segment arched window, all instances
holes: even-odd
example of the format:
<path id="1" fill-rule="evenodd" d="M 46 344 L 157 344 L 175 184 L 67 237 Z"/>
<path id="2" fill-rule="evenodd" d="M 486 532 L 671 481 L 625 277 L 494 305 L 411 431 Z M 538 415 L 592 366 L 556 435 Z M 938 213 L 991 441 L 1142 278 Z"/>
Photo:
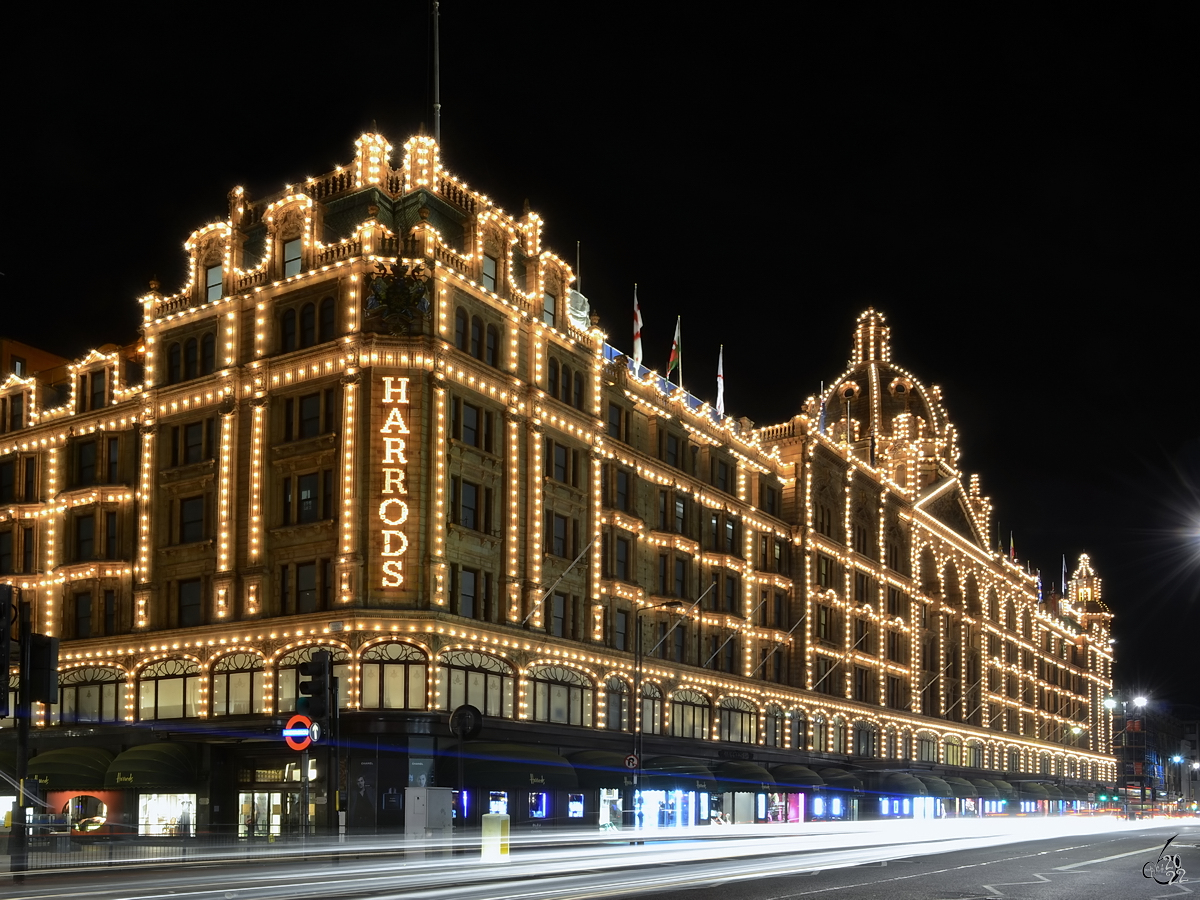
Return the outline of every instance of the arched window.
<path id="1" fill-rule="evenodd" d="M 1023 637 L 1027 640 L 1032 639 L 1032 627 L 1030 614 L 1028 610 L 1023 610 L 1021 614 L 1021 628 Z"/>
<path id="2" fill-rule="evenodd" d="M 494 367 L 498 366 L 499 338 L 499 330 L 493 325 L 488 325 L 486 329 L 486 336 L 484 362 L 487 364 Z"/>
<path id="3" fill-rule="evenodd" d="M 533 717 L 534 721 L 590 727 L 593 723 L 593 709 L 594 689 L 592 681 L 584 674 L 575 669 L 562 666 L 537 666 L 530 669 L 528 675 L 532 697 Z"/>
<path id="4" fill-rule="evenodd" d="M 124 673 L 110 666 L 82 666 L 64 670 L 59 673 L 60 696 L 58 705 L 49 709 L 51 723 L 71 724 L 117 722 L 123 719 L 125 709 L 127 684 Z"/>
<path id="5" fill-rule="evenodd" d="M 882 751 L 885 758 L 894 759 L 899 758 L 897 734 L 896 729 L 889 725 L 884 731 Z"/>
<path id="6" fill-rule="evenodd" d="M 754 743 L 757 739 L 757 709 L 745 699 L 738 697 L 726 697 L 721 701 L 719 710 L 718 735 L 721 740 L 744 743 Z"/>
<path id="7" fill-rule="evenodd" d="M 496 657 L 471 651 L 455 650 L 441 655 L 437 671 L 437 690 L 436 709 L 451 710 L 466 704 L 473 705 L 489 717 L 514 718 L 514 675 L 512 667 L 506 662 Z"/>
<path id="8" fill-rule="evenodd" d="M 963 764 L 962 753 L 962 745 L 961 741 L 958 737 L 950 736 L 945 738 L 943 746 L 944 762 L 947 765 L 961 766 Z"/>
<path id="9" fill-rule="evenodd" d="M 999 604 L 998 597 L 994 589 L 989 589 L 987 596 L 987 611 L 988 617 L 992 622 L 997 622 L 999 617 Z"/>
<path id="10" fill-rule="evenodd" d="M 206 375 L 211 374 L 215 369 L 215 334 L 209 333 L 203 336 L 201 340 L 200 365 L 200 375 Z"/>
<path id="11" fill-rule="evenodd" d="M 918 761 L 925 762 L 938 762 L 938 745 L 936 735 L 928 732 L 918 732 L 916 736 L 917 754 Z"/>
<path id="12" fill-rule="evenodd" d="M 316 343 L 316 313 L 315 304 L 310 302 L 304 304 L 301 309 L 300 320 L 300 347 L 304 348 L 312 346 Z"/>
<path id="13" fill-rule="evenodd" d="M 629 686 L 624 679 L 611 675 L 605 682 L 605 727 L 610 730 L 628 731 L 629 697 L 630 693 Z"/>
<path id="14" fill-rule="evenodd" d="M 979 616 L 981 613 L 981 607 L 977 582 L 973 574 L 969 574 L 966 581 L 965 594 L 966 609 L 968 613 L 974 616 Z"/>
<path id="15" fill-rule="evenodd" d="M 710 728 L 711 707 L 709 699 L 698 692 L 684 689 L 673 693 L 671 699 L 671 717 L 670 724 L 672 736 L 699 739 L 707 739 L 711 733 Z"/>
<path id="16" fill-rule="evenodd" d="M 823 715 L 818 715 L 813 718 L 811 728 L 812 732 L 811 749 L 818 752 L 827 752 L 828 748 L 828 725 Z"/>
<path id="17" fill-rule="evenodd" d="M 832 727 L 832 752 L 836 754 L 848 754 L 847 731 L 847 727 L 845 721 L 839 717 L 834 717 L 831 723 Z"/>
<path id="18" fill-rule="evenodd" d="M 483 356 L 483 325 L 480 317 L 472 317 L 470 325 L 470 340 L 469 351 L 470 355 L 481 360 Z"/>
<path id="19" fill-rule="evenodd" d="M 640 728 L 644 733 L 653 734 L 662 734 L 663 709 L 663 695 L 661 689 L 653 683 L 644 683 L 641 688 L 641 705 Z"/>
<path id="20" fill-rule="evenodd" d="M 455 311 L 455 344 L 456 348 L 465 352 L 468 348 L 468 316 L 465 310 L 460 307 Z"/>
<path id="21" fill-rule="evenodd" d="M 287 309 L 283 314 L 281 318 L 281 327 L 280 331 L 281 339 L 281 352 L 289 352 L 297 349 L 297 340 L 296 313 L 295 309 Z"/>
<path id="22" fill-rule="evenodd" d="M 199 373 L 199 349 L 197 340 L 193 337 L 188 339 L 185 343 L 184 348 L 184 380 L 188 380 L 196 378 Z"/>
<path id="23" fill-rule="evenodd" d="M 191 659 L 171 658 L 146 665 L 138 674 L 138 719 L 142 721 L 196 717 L 199 713 L 199 694 L 201 671 L 200 666 Z"/>
<path id="24" fill-rule="evenodd" d="M 964 765 L 975 768 L 984 768 L 985 764 L 985 755 L 983 746 L 979 741 L 971 740 L 965 744 Z"/>
<path id="25" fill-rule="evenodd" d="M 334 339 L 336 335 L 335 318 L 335 300 L 331 297 L 326 297 L 321 301 L 319 309 L 319 342 L 323 343 Z"/>
<path id="26" fill-rule="evenodd" d="M 921 591 L 925 594 L 931 596 L 940 592 L 940 584 L 938 578 L 935 557 L 929 547 L 925 547 L 920 554 L 920 565 Z"/>
<path id="27" fill-rule="evenodd" d="M 584 385 L 584 378 L 582 373 L 576 372 L 574 378 L 573 396 L 570 401 L 572 405 L 579 409 L 583 409 Z"/>
<path id="28" fill-rule="evenodd" d="M 551 357 L 548 361 L 547 378 L 547 393 L 551 396 L 557 398 L 559 389 L 559 363 Z"/>
<path id="29" fill-rule="evenodd" d="M 877 732 L 875 726 L 868 722 L 855 722 L 853 728 L 853 754 L 858 757 L 871 758 L 877 756 Z"/>
<path id="30" fill-rule="evenodd" d="M 963 598 L 957 569 L 952 565 L 948 565 L 944 574 L 944 602 L 948 605 L 960 609 L 963 605 Z"/>
<path id="31" fill-rule="evenodd" d="M 1014 632 L 1017 631 L 1018 626 L 1017 621 L 1014 601 L 1010 598 L 1005 602 L 1005 627 Z"/>
<path id="32" fill-rule="evenodd" d="M 784 747 L 784 724 L 786 720 L 783 709 L 774 704 L 767 706 L 764 723 L 764 745 L 771 747 Z"/>
<path id="33" fill-rule="evenodd" d="M 410 644 L 392 641 L 375 644 L 364 650 L 361 656 L 361 707 L 367 709 L 400 709 L 421 710 L 426 709 L 427 658 L 421 650 Z"/>
<path id="34" fill-rule="evenodd" d="M 182 377 L 182 356 L 180 344 L 175 342 L 169 346 L 167 356 L 167 382 L 170 384 L 178 383 Z"/>
<path id="35" fill-rule="evenodd" d="M 800 709 L 792 710 L 791 717 L 791 748 L 799 750 L 805 750 L 809 748 L 809 743 L 808 722 L 804 711 Z"/>
<path id="36" fill-rule="evenodd" d="M 339 708 L 345 708 L 349 705 L 351 678 L 351 667 L 349 653 L 340 646 L 319 645 L 294 649 L 281 656 L 275 663 L 275 681 L 276 711 L 282 713 L 295 711 L 296 705 L 298 678 L 298 666 L 303 662 L 309 661 L 316 650 L 326 650 L 330 652 L 333 664 L 333 677 L 339 680 L 339 691 L 338 702 Z"/>
<path id="37" fill-rule="evenodd" d="M 221 657 L 212 666 L 212 683 L 210 707 L 210 715 L 215 716 L 259 714 L 264 713 L 264 663 L 261 657 L 254 653 L 238 652 Z"/>
<path id="38" fill-rule="evenodd" d="M 561 394 L 559 397 L 564 403 L 570 403 L 572 387 L 572 372 L 569 366 L 564 364 L 561 369 Z"/>

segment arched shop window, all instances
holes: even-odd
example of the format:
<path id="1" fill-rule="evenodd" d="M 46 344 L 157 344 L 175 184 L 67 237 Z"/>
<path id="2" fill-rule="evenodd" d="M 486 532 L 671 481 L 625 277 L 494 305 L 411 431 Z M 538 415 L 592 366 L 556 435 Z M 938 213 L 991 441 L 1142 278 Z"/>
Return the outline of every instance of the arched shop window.
<path id="1" fill-rule="evenodd" d="M 80 666 L 59 672 L 59 705 L 49 708 L 51 724 L 102 723 L 123 721 L 126 702 L 126 678 L 123 672 L 108 666 Z"/>
<path id="2" fill-rule="evenodd" d="M 892 726 L 887 726 L 884 731 L 882 752 L 885 758 L 894 759 L 900 756 L 896 729 Z"/>
<path id="3" fill-rule="evenodd" d="M 325 650 L 331 653 L 333 667 L 333 677 L 339 680 L 338 708 L 347 708 L 350 702 L 351 672 L 352 668 L 349 655 L 344 648 L 334 645 L 311 645 L 291 650 L 280 657 L 275 663 L 276 699 L 276 709 L 278 713 L 293 712 L 296 708 L 298 678 L 298 666 L 303 662 L 309 661 L 313 653 L 318 650 Z"/>
<path id="4" fill-rule="evenodd" d="M 199 666 L 194 660 L 183 658 L 170 658 L 146 665 L 138 674 L 138 720 L 143 721 L 196 717 L 199 713 L 199 691 L 202 674 Z"/>
<path id="5" fill-rule="evenodd" d="M 264 711 L 264 661 L 257 653 L 237 652 L 220 657 L 212 666 L 212 686 L 210 696 L 210 713 L 214 716 L 260 714 Z"/>
<path id="6" fill-rule="evenodd" d="M 641 688 L 641 730 L 648 734 L 662 734 L 663 712 L 663 693 L 657 685 L 652 683 L 644 683 Z"/>
<path id="7" fill-rule="evenodd" d="M 402 642 L 385 642 L 372 645 L 363 651 L 361 658 L 361 707 L 366 708 L 422 710 L 426 708 L 426 692 L 428 661 L 426 655 L 415 646 Z"/>
<path id="8" fill-rule="evenodd" d="M 847 727 L 845 721 L 840 717 L 834 717 L 832 721 L 832 752 L 836 754 L 847 754 L 849 751 L 847 745 Z"/>
<path id="9" fill-rule="evenodd" d="M 593 722 L 593 707 L 594 689 L 592 681 L 585 675 L 577 670 L 562 666 L 537 666 L 530 669 L 527 677 L 535 721 L 584 726 L 591 726 Z"/>
<path id="10" fill-rule="evenodd" d="M 962 745 L 961 741 L 958 737 L 950 736 L 944 739 L 943 750 L 943 757 L 945 765 L 950 765 L 959 766 L 963 764 L 962 755 Z"/>
<path id="11" fill-rule="evenodd" d="M 966 743 L 963 765 L 975 768 L 983 768 L 985 755 L 982 742 L 971 740 Z"/>
<path id="12" fill-rule="evenodd" d="M 726 697 L 720 702 L 718 730 L 720 740 L 744 743 L 755 743 L 757 738 L 757 709 L 750 703 L 741 697 Z"/>
<path id="13" fill-rule="evenodd" d="M 437 709 L 450 710 L 466 704 L 474 706 L 490 717 L 514 718 L 514 673 L 511 665 L 496 657 L 472 651 L 454 650 L 440 655 L 436 682 L 437 686 L 436 705 Z"/>
<path id="14" fill-rule="evenodd" d="M 790 714 L 791 748 L 799 750 L 808 749 L 808 722 L 804 709 L 795 709 Z"/>
<path id="15" fill-rule="evenodd" d="M 624 679 L 611 675 L 605 682 L 605 727 L 610 730 L 629 731 L 628 715 L 629 711 L 629 698 L 630 692 L 628 684 Z"/>
<path id="16" fill-rule="evenodd" d="M 786 720 L 782 707 L 772 704 L 767 707 L 765 718 L 764 733 L 764 745 L 772 747 L 784 747 L 784 724 Z"/>
<path id="17" fill-rule="evenodd" d="M 824 716 L 818 715 L 812 719 L 812 736 L 811 749 L 818 752 L 827 752 L 828 748 L 828 726 Z"/>
<path id="18" fill-rule="evenodd" d="M 710 725 L 711 707 L 709 699 L 698 692 L 686 689 L 673 692 L 671 699 L 671 717 L 670 724 L 672 736 L 706 740 L 710 734 Z"/>
<path id="19" fill-rule="evenodd" d="M 877 755 L 877 733 L 876 728 L 872 723 L 859 721 L 854 723 L 853 730 L 853 755 L 871 759 Z"/>

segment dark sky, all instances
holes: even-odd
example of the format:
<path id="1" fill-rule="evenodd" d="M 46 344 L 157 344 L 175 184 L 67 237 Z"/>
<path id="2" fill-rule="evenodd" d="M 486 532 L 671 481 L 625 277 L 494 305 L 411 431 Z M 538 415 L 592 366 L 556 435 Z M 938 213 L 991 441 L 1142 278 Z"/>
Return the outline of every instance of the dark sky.
<path id="1" fill-rule="evenodd" d="M 632 283 L 639 282 L 648 365 L 664 364 L 677 314 L 683 317 L 685 382 L 694 393 L 712 398 L 718 344 L 724 342 L 728 410 L 761 423 L 782 421 L 846 366 L 854 317 L 870 304 L 888 315 L 896 361 L 943 389 L 969 472 L 980 472 L 1005 539 L 1056 583 L 1063 554 L 1091 553 L 1117 617 L 1119 682 L 1155 697 L 1195 700 L 1194 648 L 1200 634 L 1195 537 L 1200 531 L 1200 432 L 1194 388 L 1196 210 L 1195 55 L 1173 10 L 1073 8 L 853 11 L 827 19 L 798 6 L 783 16 L 735 3 L 710 18 L 679 4 L 469 3 L 442 2 L 442 159 L 451 170 L 516 213 L 526 198 L 547 222 L 549 245 L 570 261 L 583 243 L 582 287 L 616 346 L 627 347 Z M 257 197 L 352 159 L 354 138 L 375 122 L 397 147 L 430 118 L 427 5 L 410 0 L 369 13 L 350 8 L 324 18 L 244 11 L 224 22 L 169 11 L 133 24 L 111 16 L 44 22 L 5 59 L 8 107 L 0 294 L 4 333 L 69 355 L 136 336 L 138 296 L 154 274 L 170 292 L 183 281 L 182 242 L 194 228 L 227 215 L 226 191 L 240 183 Z"/>

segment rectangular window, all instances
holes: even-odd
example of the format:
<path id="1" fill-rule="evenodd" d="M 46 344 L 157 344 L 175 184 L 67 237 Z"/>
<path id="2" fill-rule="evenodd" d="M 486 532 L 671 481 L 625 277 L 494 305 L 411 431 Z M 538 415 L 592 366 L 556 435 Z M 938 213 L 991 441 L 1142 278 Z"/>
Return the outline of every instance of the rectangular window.
<path id="1" fill-rule="evenodd" d="M 627 429 L 628 423 L 628 413 L 620 405 L 609 402 L 608 407 L 608 415 L 607 419 L 609 436 L 628 443 Z"/>
<path id="2" fill-rule="evenodd" d="M 106 444 L 107 484 L 117 484 L 119 477 L 119 439 L 115 437 L 109 437 Z"/>
<path id="3" fill-rule="evenodd" d="M 115 511 L 105 511 L 105 558 L 111 560 L 117 559 L 118 553 L 117 514 Z"/>
<path id="4" fill-rule="evenodd" d="M 297 436 L 300 439 L 315 437 L 320 434 L 321 416 L 321 395 L 317 393 L 299 397 L 299 426 Z"/>
<path id="5" fill-rule="evenodd" d="M 817 613 L 816 630 L 818 639 L 825 641 L 829 641 L 833 640 L 832 612 L 830 608 L 820 604 L 817 608 Z"/>
<path id="6" fill-rule="evenodd" d="M 855 667 L 854 679 L 855 683 L 854 688 L 856 700 L 864 702 L 870 702 L 871 698 L 871 687 L 870 672 L 867 668 Z"/>
<path id="7" fill-rule="evenodd" d="M 629 472 L 623 469 L 618 469 L 616 473 L 615 486 L 615 504 L 616 508 L 626 511 L 630 511 L 631 505 L 631 476 Z"/>
<path id="8" fill-rule="evenodd" d="M 181 464 L 191 464 L 200 462 L 205 458 L 204 451 L 204 422 L 193 422 L 183 426 L 182 435 L 183 439 Z"/>
<path id="9" fill-rule="evenodd" d="M 485 254 L 482 261 L 482 270 L 481 275 L 482 285 L 484 289 L 494 293 L 497 288 L 497 259 Z"/>
<path id="10" fill-rule="evenodd" d="M 870 603 L 872 599 L 870 588 L 870 581 L 866 573 L 856 572 L 854 581 L 855 589 L 855 601 L 861 605 Z"/>
<path id="11" fill-rule="evenodd" d="M 887 693 L 886 702 L 889 707 L 895 709 L 903 709 L 907 707 L 907 701 L 906 694 L 902 680 L 894 676 L 888 676 L 887 681 Z"/>
<path id="12" fill-rule="evenodd" d="M 29 456 L 24 458 L 23 463 L 23 489 L 22 500 L 27 503 L 36 501 L 38 499 L 36 486 L 37 480 L 37 456 Z"/>
<path id="13" fill-rule="evenodd" d="M 680 534 L 686 533 L 686 501 L 681 495 L 676 495 L 674 501 L 674 532 Z"/>
<path id="14" fill-rule="evenodd" d="M 213 266 L 207 267 L 205 271 L 205 298 L 207 302 L 217 301 L 221 299 L 223 292 L 222 282 L 223 276 L 223 266 L 219 264 Z"/>
<path id="15" fill-rule="evenodd" d="M 296 564 L 296 594 L 297 612 L 303 614 L 318 611 L 318 604 L 317 565 L 315 561 Z"/>
<path id="16" fill-rule="evenodd" d="M 628 642 L 628 627 L 629 615 L 626 611 L 618 610 L 615 615 L 613 640 L 614 644 L 614 649 L 621 650 L 626 650 Z"/>
<path id="17" fill-rule="evenodd" d="M 764 483 L 762 486 L 762 494 L 760 502 L 764 511 L 769 514 L 778 517 L 780 514 L 780 491 L 775 487 Z"/>
<path id="18" fill-rule="evenodd" d="M 733 493 L 732 487 L 731 468 L 730 464 L 724 460 L 716 459 L 712 461 L 712 478 L 713 486 L 719 490 L 728 493 Z"/>
<path id="19" fill-rule="evenodd" d="M 92 636 L 92 598 L 90 593 L 81 593 L 74 596 L 74 637 L 78 639 L 88 638 Z"/>
<path id="20" fill-rule="evenodd" d="M 555 636 L 562 637 L 566 636 L 566 612 L 567 598 L 561 594 L 555 593 L 552 598 L 550 619 L 549 626 L 550 633 Z"/>
<path id="21" fill-rule="evenodd" d="M 674 578 L 673 582 L 674 590 L 674 596 L 679 597 L 685 597 L 687 593 L 687 571 L 686 560 L 680 556 L 674 559 Z"/>
<path id="22" fill-rule="evenodd" d="M 681 442 L 679 437 L 670 433 L 664 434 L 663 449 L 663 460 L 668 464 L 677 468 L 681 468 Z"/>
<path id="23" fill-rule="evenodd" d="M 197 496 L 179 500 L 180 519 L 179 536 L 179 543 L 191 543 L 200 541 L 204 539 L 204 496 Z"/>
<path id="24" fill-rule="evenodd" d="M 290 240 L 284 242 L 283 249 L 283 271 L 284 277 L 288 277 L 300 274 L 301 270 L 301 266 L 302 240 L 298 238 Z"/>
<path id="25" fill-rule="evenodd" d="M 820 588 L 832 588 L 834 579 L 833 568 L 833 560 L 823 555 L 817 555 L 817 583 Z"/>
<path id="26" fill-rule="evenodd" d="M 87 514 L 76 517 L 75 522 L 75 557 L 77 561 L 85 561 L 93 559 L 95 555 L 95 545 L 94 541 L 95 521 L 94 515 Z"/>
<path id="27" fill-rule="evenodd" d="M 739 578 L 735 575 L 726 574 L 724 581 L 724 611 L 736 614 L 738 610 Z"/>
<path id="28" fill-rule="evenodd" d="M 551 521 L 550 550 L 553 555 L 564 558 L 566 557 L 569 537 L 569 526 L 567 517 L 553 513 L 549 515 Z"/>
<path id="29" fill-rule="evenodd" d="M 479 572 L 469 569 L 461 569 L 459 573 L 458 612 L 461 616 L 472 618 L 476 616 L 478 606 Z"/>
<path id="30" fill-rule="evenodd" d="M 117 603 L 115 590 L 105 590 L 104 595 L 104 631 L 105 635 L 115 635 L 117 631 Z"/>
<path id="31" fill-rule="evenodd" d="M 13 548 L 14 532 L 7 528 L 0 532 L 0 575 L 12 574 L 14 561 Z M 6 617 L 3 621 L 7 621 Z"/>
<path id="32" fill-rule="evenodd" d="M 97 461 L 97 447 L 95 441 L 85 441 L 77 445 L 77 484 L 82 487 L 89 486 L 96 483 L 97 475 L 96 469 Z"/>
<path id="33" fill-rule="evenodd" d="M 631 542 L 628 538 L 617 537 L 615 541 L 615 559 L 614 576 L 618 579 L 627 582 L 631 582 Z"/>
<path id="34" fill-rule="evenodd" d="M 30 526 L 22 528 L 22 572 L 26 574 L 31 574 L 34 570 L 35 540 L 34 528 Z"/>
<path id="35" fill-rule="evenodd" d="M 553 294 L 546 292 L 543 298 L 543 322 L 553 328 L 556 324 L 556 299 Z"/>
<path id="36" fill-rule="evenodd" d="M 318 498 L 319 474 L 314 472 L 298 476 L 297 481 L 297 494 L 298 498 L 297 513 L 297 522 L 302 523 L 314 522 L 318 520 L 319 503 Z"/>
<path id="37" fill-rule="evenodd" d="M 15 501 L 16 473 L 16 460 L 11 460 L 0 464 L 0 503 L 9 503 Z"/>
<path id="38" fill-rule="evenodd" d="M 178 582 L 178 627 L 193 627 L 202 624 L 202 584 L 200 579 L 193 579 Z"/>
<path id="39" fill-rule="evenodd" d="M 95 410 L 104 408 L 107 404 L 107 396 L 106 385 L 107 383 L 106 370 L 102 369 L 96 371 L 91 374 L 91 392 L 89 409 Z"/>

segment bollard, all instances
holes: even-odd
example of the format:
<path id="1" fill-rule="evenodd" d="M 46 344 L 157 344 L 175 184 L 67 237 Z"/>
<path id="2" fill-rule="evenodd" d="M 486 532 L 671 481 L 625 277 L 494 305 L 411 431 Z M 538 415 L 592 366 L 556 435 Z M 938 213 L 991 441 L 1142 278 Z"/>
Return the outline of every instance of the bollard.
<path id="1" fill-rule="evenodd" d="M 482 827 L 481 860 L 491 862 L 509 861 L 509 831 L 510 817 L 506 814 L 494 814 L 490 813 L 482 816 Z"/>

